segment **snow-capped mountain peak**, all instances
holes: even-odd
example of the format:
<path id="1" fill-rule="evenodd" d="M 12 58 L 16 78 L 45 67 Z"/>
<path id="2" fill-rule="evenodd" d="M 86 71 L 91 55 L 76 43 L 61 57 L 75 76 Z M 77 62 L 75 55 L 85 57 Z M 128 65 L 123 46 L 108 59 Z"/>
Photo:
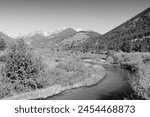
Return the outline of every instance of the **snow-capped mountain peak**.
<path id="1" fill-rule="evenodd" d="M 56 34 L 59 33 L 64 30 L 68 28 L 59 28 L 57 29 L 56 29 L 48 33 L 50 35 Z"/>

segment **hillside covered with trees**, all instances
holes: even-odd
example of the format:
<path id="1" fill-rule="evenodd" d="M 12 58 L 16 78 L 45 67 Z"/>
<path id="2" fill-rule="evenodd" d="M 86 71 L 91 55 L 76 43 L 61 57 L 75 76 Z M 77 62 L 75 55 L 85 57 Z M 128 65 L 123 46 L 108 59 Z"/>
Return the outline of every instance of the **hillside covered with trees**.
<path id="1" fill-rule="evenodd" d="M 96 36 L 98 37 L 91 38 L 80 46 L 81 51 L 88 52 L 86 51 L 91 51 L 95 50 L 97 52 L 108 49 L 117 51 L 132 52 L 150 52 L 150 8 L 148 8 L 134 17 L 117 27 L 105 34 L 101 36 Z"/>

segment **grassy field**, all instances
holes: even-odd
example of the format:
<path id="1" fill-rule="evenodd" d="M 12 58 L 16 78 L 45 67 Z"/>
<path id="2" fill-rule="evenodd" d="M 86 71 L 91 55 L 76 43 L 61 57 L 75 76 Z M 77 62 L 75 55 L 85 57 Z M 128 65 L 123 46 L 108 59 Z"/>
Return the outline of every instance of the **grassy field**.
<path id="1" fill-rule="evenodd" d="M 118 53 L 117 52 L 116 57 L 119 59 L 117 60 L 120 65 L 125 67 L 131 71 L 131 75 L 132 75 L 130 79 L 131 87 L 132 85 L 133 89 L 137 92 L 137 94 L 145 98 L 146 99 L 150 99 L 150 53 Z"/>
<path id="2" fill-rule="evenodd" d="M 89 57 L 93 59 L 99 59 L 107 57 L 105 56 L 107 55 L 96 54 L 89 52 L 84 53 L 79 51 L 71 51 L 73 50 L 69 51 L 56 51 L 49 49 L 37 49 L 33 51 L 39 55 L 43 56 L 45 58 L 49 58 L 47 59 L 52 58 L 64 58 L 70 56 L 75 56 L 80 58 L 85 57 Z"/>

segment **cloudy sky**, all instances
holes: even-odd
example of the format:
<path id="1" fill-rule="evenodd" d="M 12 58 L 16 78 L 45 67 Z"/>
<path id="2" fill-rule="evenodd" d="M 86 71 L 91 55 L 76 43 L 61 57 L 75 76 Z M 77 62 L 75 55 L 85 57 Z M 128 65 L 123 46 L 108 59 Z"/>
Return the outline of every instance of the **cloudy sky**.
<path id="1" fill-rule="evenodd" d="M 149 7 L 150 7 L 150 0 L 0 0 L 0 31 L 10 35 L 18 35 L 19 33 L 24 34 L 38 30 L 40 30 L 46 32 L 50 32 L 58 28 L 69 27 L 76 28 L 91 29 L 98 32 L 103 34 L 119 25 L 125 21 Z"/>

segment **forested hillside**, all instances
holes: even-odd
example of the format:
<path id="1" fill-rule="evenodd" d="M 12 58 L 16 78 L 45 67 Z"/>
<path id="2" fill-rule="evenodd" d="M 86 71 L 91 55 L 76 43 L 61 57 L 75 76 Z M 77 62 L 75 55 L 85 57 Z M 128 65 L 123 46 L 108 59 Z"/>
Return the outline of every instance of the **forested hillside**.
<path id="1" fill-rule="evenodd" d="M 137 15 L 126 22 L 117 27 L 116 28 L 101 36 L 95 37 L 97 38 L 92 38 L 85 43 L 83 43 L 81 47 L 80 47 L 82 51 L 89 51 L 94 50 L 97 52 L 99 52 L 103 50 L 109 49 L 117 51 L 122 50 L 120 51 L 129 52 L 135 51 L 142 52 L 150 52 L 150 8 L 147 9 Z"/>

